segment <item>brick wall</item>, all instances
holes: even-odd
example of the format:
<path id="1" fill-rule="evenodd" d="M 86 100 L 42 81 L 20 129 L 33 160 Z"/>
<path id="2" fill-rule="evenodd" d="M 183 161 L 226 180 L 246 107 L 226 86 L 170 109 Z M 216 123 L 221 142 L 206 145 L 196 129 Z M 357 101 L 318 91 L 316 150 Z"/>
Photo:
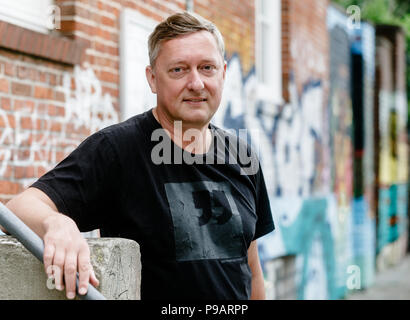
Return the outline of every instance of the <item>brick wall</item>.
<path id="1" fill-rule="evenodd" d="M 116 111 L 119 107 L 119 44 L 120 22 L 120 14 L 124 8 L 129 8 L 137 11 L 146 16 L 158 21 L 160 21 L 174 12 L 184 10 L 186 5 L 184 0 L 164 1 L 138 1 L 116 0 L 95 0 L 85 1 L 79 0 L 75 1 L 57 0 L 57 4 L 61 7 L 62 11 L 61 33 L 67 37 L 83 41 L 87 44 L 86 55 L 86 62 L 94 71 L 102 86 L 102 94 L 107 93 L 111 95 Z"/>
<path id="2" fill-rule="evenodd" d="M 113 1 L 105 0 L 75 1 L 57 0 L 56 4 L 61 8 L 61 28 L 46 35 L 0 21 L 0 146 L 0 201 L 5 202 L 14 195 L 20 192 L 62 159 L 91 133 L 107 125 L 117 122 L 119 117 L 119 39 L 120 13 L 125 8 L 132 8 L 158 21 L 176 11 L 185 9 L 185 1 Z"/>
<path id="3" fill-rule="evenodd" d="M 309 128 L 310 132 L 300 138 L 299 144 L 304 146 L 301 150 L 307 153 L 293 152 L 292 157 L 304 159 L 305 164 L 310 163 L 302 168 L 295 164 L 294 169 L 302 175 L 311 177 L 308 183 L 309 187 L 295 179 L 291 184 L 299 187 L 298 197 L 302 196 L 303 202 L 317 192 L 324 192 L 330 168 L 327 145 L 326 116 L 329 70 L 329 37 L 327 29 L 327 13 L 328 1 L 307 0 L 303 1 L 281 0 L 282 36 L 282 67 L 283 97 L 286 103 L 282 112 L 278 118 L 285 122 L 289 113 L 292 124 L 282 136 L 276 136 L 277 141 L 286 141 L 288 136 L 297 131 L 296 127 Z M 274 278 L 273 289 L 267 293 L 276 299 L 300 299 L 331 295 L 318 287 L 313 296 L 307 293 L 312 281 L 329 277 L 328 271 L 312 270 L 308 265 L 303 269 L 296 270 L 296 259 L 314 264 L 321 259 L 311 252 L 308 244 L 313 243 L 311 238 L 316 228 L 321 230 L 322 217 L 317 216 L 317 221 L 313 225 L 309 219 L 314 213 L 310 212 L 300 212 L 292 225 L 286 224 L 282 231 L 282 237 L 287 254 L 295 254 L 276 258 L 269 263 L 266 270 L 267 278 Z M 275 201 L 282 203 L 292 203 L 295 196 L 288 185 L 284 182 L 280 192 L 275 197 Z M 281 218 L 285 219 L 292 214 L 286 211 L 300 211 L 304 206 L 295 204 L 295 209 L 290 205 L 281 212 L 276 214 L 276 221 L 281 229 Z M 315 152 L 315 159 L 309 159 L 310 152 Z M 322 119 L 319 126 L 312 119 Z M 311 164 L 315 169 L 313 174 L 308 168 Z M 315 131 L 315 138 L 310 137 L 311 131 Z M 298 111 L 302 113 L 299 119 Z M 311 119 L 308 115 L 314 115 Z M 294 238 L 293 234 L 299 235 Z M 315 273 L 315 277 L 310 276 Z"/>
<path id="4" fill-rule="evenodd" d="M 61 131 L 63 126 L 62 122 L 65 114 L 65 95 L 61 88 L 64 72 L 70 72 L 71 66 L 54 61 L 15 50 L 10 50 L 3 47 L 0 51 L 0 138 L 1 149 L 0 154 L 1 163 L 0 172 L 2 178 L 0 182 L 0 199 L 4 201 L 22 190 L 33 178 L 41 176 L 52 162 L 61 160 L 64 156 L 63 152 L 64 146 L 56 146 L 51 152 L 49 141 Z M 77 132 L 81 137 L 86 136 L 80 132 Z M 26 32 L 21 30 L 22 35 Z"/>
<path id="5" fill-rule="evenodd" d="M 234 0 L 219 1 L 217 0 L 196 0 L 194 3 L 194 11 L 199 14 L 215 23 L 223 35 L 225 40 L 226 50 L 226 55 L 228 59 L 235 53 L 240 56 L 243 72 L 245 75 L 255 66 L 255 0 L 249 0 L 241 1 L 239 6 L 238 1 Z"/>
<path id="6" fill-rule="evenodd" d="M 291 74 L 294 75 L 298 90 L 302 90 L 303 84 L 311 78 L 315 78 L 326 79 L 327 75 L 328 57 L 328 35 L 326 27 L 326 12 L 328 4 L 328 0 L 323 1 L 309 0 L 302 1 L 282 0 L 282 56 L 283 96 L 286 101 L 290 100 L 288 88 Z"/>
<path id="7" fill-rule="evenodd" d="M 0 150 L 0 201 L 6 201 L 26 187 L 58 162 L 87 136 L 102 127 L 118 121 L 119 106 L 119 50 L 120 14 L 124 8 L 130 8 L 158 22 L 173 12 L 185 10 L 187 4 L 186 0 L 161 1 L 98 0 L 55 0 L 61 11 L 61 28 L 45 35 L 0 21 L 0 123 L 0 144 L 6 146 Z M 228 58 L 235 53 L 239 53 L 244 71 L 249 71 L 254 65 L 254 0 L 248 0 L 237 6 L 234 1 L 197 0 L 193 2 L 194 11 L 215 22 L 225 37 Z"/>

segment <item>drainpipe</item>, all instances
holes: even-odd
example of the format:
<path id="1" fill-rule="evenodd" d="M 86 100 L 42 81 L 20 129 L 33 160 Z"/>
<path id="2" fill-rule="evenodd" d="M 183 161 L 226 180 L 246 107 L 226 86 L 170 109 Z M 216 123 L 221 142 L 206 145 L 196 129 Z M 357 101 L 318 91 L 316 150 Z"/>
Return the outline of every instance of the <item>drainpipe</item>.
<path id="1" fill-rule="evenodd" d="M 34 255 L 39 261 L 43 263 L 43 258 L 44 246 L 43 242 L 40 237 L 36 234 L 4 205 L 0 202 L 0 224 L 13 236 L 22 243 L 24 247 Z M 78 295 L 80 299 L 89 300 L 106 300 L 104 296 L 94 287 L 90 283 L 86 295 Z M 78 289 L 78 275 L 77 273 L 76 283 Z"/>

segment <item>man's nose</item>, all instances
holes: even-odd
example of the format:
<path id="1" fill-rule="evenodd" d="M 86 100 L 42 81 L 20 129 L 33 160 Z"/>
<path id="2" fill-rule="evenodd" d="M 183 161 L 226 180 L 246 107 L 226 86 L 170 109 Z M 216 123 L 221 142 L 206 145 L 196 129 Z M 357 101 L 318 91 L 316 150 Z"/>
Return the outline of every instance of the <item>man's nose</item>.
<path id="1" fill-rule="evenodd" d="M 188 79 L 188 83 L 187 87 L 189 90 L 198 91 L 202 90 L 204 88 L 204 84 L 197 70 L 193 70 L 190 74 Z"/>

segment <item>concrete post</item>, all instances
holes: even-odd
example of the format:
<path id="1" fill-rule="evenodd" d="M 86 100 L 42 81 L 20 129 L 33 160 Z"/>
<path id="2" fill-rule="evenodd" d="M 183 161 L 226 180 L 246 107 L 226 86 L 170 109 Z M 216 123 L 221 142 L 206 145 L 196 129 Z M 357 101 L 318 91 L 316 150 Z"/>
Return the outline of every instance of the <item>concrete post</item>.
<path id="1" fill-rule="evenodd" d="M 139 245 L 135 241 L 119 238 L 88 238 L 87 241 L 89 245 L 91 254 L 91 262 L 100 285 L 97 289 L 109 300 L 140 300 L 141 269 Z M 13 237 L 9 236 L 0 236 L 0 299 L 31 300 L 61 300 L 65 299 L 65 291 L 60 292 L 53 288 L 53 284 L 47 280 L 43 265 L 17 240 Z"/>

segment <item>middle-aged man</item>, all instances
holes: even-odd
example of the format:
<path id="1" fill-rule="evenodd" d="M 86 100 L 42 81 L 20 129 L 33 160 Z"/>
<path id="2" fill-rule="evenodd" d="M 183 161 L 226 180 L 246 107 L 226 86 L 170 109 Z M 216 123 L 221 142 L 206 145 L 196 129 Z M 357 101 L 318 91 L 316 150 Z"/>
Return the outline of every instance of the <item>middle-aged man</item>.
<path id="1" fill-rule="evenodd" d="M 209 122 L 219 107 L 226 73 L 223 38 L 215 25 L 199 16 L 184 12 L 172 15 L 156 27 L 149 39 L 150 64 L 146 69 L 146 76 L 152 91 L 157 95 L 157 104 L 155 108 L 93 134 L 84 141 L 65 159 L 26 190 L 8 202 L 7 206 L 44 240 L 44 261 L 46 273 L 54 277 L 58 290 L 66 289 L 67 298 L 73 299 L 76 293 L 75 278 L 79 271 L 79 294 L 85 294 L 89 283 L 98 286 L 98 281 L 91 266 L 89 246 L 80 232 L 100 229 L 102 237 L 121 237 L 135 240 L 140 244 L 142 268 L 141 299 L 265 299 L 264 282 L 259 259 L 256 239 L 274 229 L 265 183 L 261 169 L 251 170 L 231 156 L 244 150 L 255 161 L 252 150 L 241 140 L 228 145 L 225 140 L 236 141 Z M 58 267 L 61 273 L 49 274 Z"/>

